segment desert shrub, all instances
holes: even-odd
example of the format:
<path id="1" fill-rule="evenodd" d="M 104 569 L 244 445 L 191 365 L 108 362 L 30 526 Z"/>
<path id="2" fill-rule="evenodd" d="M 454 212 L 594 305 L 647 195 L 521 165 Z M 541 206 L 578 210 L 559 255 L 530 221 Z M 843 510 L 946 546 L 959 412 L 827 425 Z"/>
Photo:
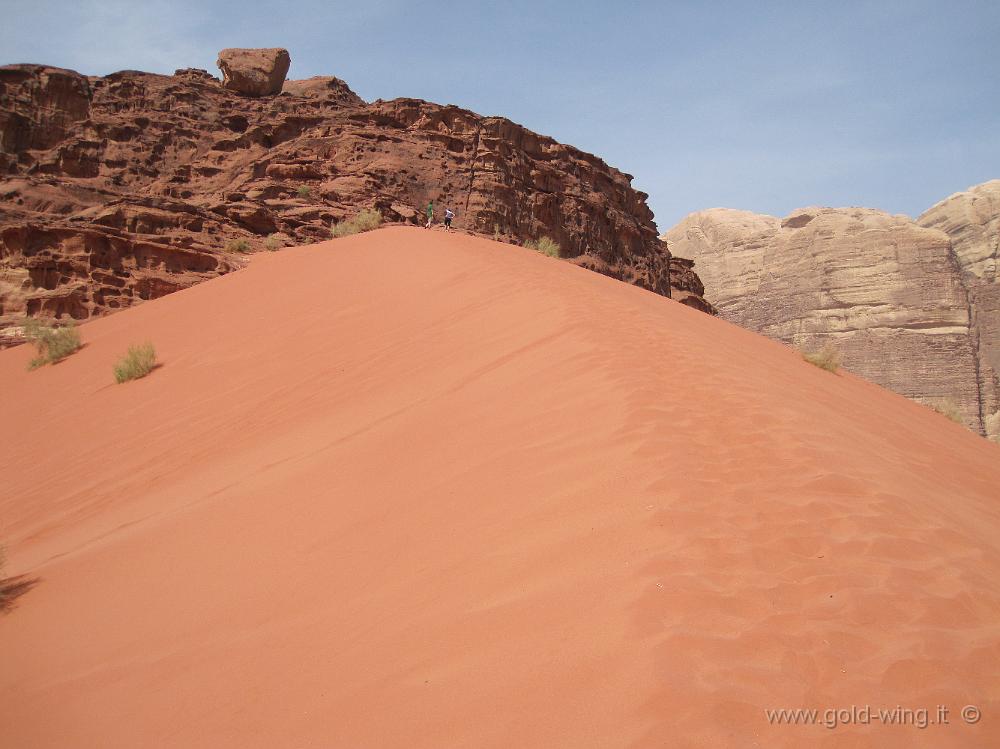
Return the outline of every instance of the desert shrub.
<path id="1" fill-rule="evenodd" d="M 561 248 L 559 244 L 547 236 L 544 236 L 537 240 L 529 240 L 524 243 L 525 247 L 539 252 L 545 255 L 556 258 L 561 257 Z"/>
<path id="2" fill-rule="evenodd" d="M 128 352 L 114 365 L 114 375 L 116 382 L 120 384 L 125 382 L 143 377 L 150 373 L 156 364 L 155 350 L 151 342 L 139 345 L 133 345 L 129 347 Z"/>
<path id="3" fill-rule="evenodd" d="M 233 239 L 226 243 L 226 250 L 230 252 L 245 253 L 249 252 L 251 248 L 249 242 L 245 239 Z"/>
<path id="4" fill-rule="evenodd" d="M 311 194 L 311 188 L 306 185 L 302 185 L 297 188 L 297 193 L 298 197 L 303 199 L 308 198 Z"/>
<path id="5" fill-rule="evenodd" d="M 6 551 L 4 546 L 0 544 L 0 613 L 6 613 L 12 609 L 18 597 L 28 592 L 38 582 L 37 578 L 31 579 L 24 576 L 19 576 L 8 578 L 5 573 Z"/>
<path id="6" fill-rule="evenodd" d="M 270 251 L 275 251 L 285 246 L 284 238 L 278 234 L 270 234 L 265 240 L 265 248 Z"/>
<path id="7" fill-rule="evenodd" d="M 364 209 L 357 216 L 335 224 L 332 228 L 331 233 L 334 238 L 338 238 L 372 230 L 378 228 L 382 222 L 382 216 L 376 209 Z"/>
<path id="8" fill-rule="evenodd" d="M 0 610 L 5 609 L 8 602 L 7 586 L 5 585 L 6 577 L 5 571 L 6 561 L 6 550 L 4 546 L 0 544 Z"/>
<path id="9" fill-rule="evenodd" d="M 24 327 L 24 335 L 35 345 L 38 355 L 29 362 L 28 369 L 33 369 L 60 361 L 76 351 L 81 347 L 80 335 L 74 323 L 58 328 L 49 327 L 32 318 L 27 321 Z"/>
<path id="10" fill-rule="evenodd" d="M 958 405 L 952 398 L 946 398 L 938 403 L 931 405 L 931 408 L 957 424 L 964 425 L 960 410 Z"/>
<path id="11" fill-rule="evenodd" d="M 840 365 L 840 354 L 837 348 L 831 343 L 826 343 L 820 351 L 806 352 L 802 352 L 803 359 L 808 362 L 829 372 L 836 372 Z"/>
<path id="12" fill-rule="evenodd" d="M 0 544 L 0 611 L 6 610 L 12 596 L 12 590 L 9 589 L 7 578 L 5 573 L 6 561 L 6 547 Z"/>
<path id="13" fill-rule="evenodd" d="M 985 417 L 984 424 L 986 433 L 997 435 L 992 439 L 1000 445 L 1000 413 L 996 412 Z"/>

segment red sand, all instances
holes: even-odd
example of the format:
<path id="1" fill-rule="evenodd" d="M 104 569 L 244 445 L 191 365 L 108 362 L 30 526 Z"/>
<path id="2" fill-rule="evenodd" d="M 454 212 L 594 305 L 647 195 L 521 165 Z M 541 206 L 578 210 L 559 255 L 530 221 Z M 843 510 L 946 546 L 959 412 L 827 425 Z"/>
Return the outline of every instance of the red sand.
<path id="1" fill-rule="evenodd" d="M 10 571 L 41 579 L 0 622 L 0 747 L 983 747 L 1000 745 L 1000 450 L 935 413 L 847 374 L 833 375 L 804 363 L 794 351 L 647 292 L 519 248 L 437 231 L 393 228 L 329 243 L 257 256 L 247 269 L 81 327 L 86 348 L 61 364 L 29 373 L 27 346 L 0 353 L 2 420 L 0 539 L 9 546 Z M 864 708 L 949 709 L 949 725 L 770 726 L 764 709 L 805 708 Z M 110 368 L 129 343 L 154 341 L 163 366 L 144 380 L 115 386 Z M 982 709 L 981 722 L 968 726 L 958 714 L 969 703 Z"/>

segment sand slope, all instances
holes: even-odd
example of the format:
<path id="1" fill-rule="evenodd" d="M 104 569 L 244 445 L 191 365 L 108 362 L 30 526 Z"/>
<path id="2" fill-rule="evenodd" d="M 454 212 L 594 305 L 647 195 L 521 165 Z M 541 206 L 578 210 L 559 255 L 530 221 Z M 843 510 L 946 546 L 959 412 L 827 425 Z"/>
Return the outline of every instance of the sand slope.
<path id="1" fill-rule="evenodd" d="M 0 539 L 9 546 L 11 571 L 41 578 L 0 623 L 0 747 L 800 747 L 988 747 L 1000 741 L 1000 450 L 935 413 L 846 374 L 837 377 L 805 364 L 790 349 L 631 286 L 519 248 L 419 229 L 394 228 L 255 258 L 244 270 L 83 326 L 84 350 L 59 365 L 27 373 L 27 347 L 1 352 Z M 764 709 L 866 706 L 950 709 L 948 726 L 769 726 Z M 114 386 L 110 366 L 129 342 L 154 341 L 164 365 L 143 381 Z M 958 715 L 967 703 L 981 707 L 983 720 L 970 727 Z"/>

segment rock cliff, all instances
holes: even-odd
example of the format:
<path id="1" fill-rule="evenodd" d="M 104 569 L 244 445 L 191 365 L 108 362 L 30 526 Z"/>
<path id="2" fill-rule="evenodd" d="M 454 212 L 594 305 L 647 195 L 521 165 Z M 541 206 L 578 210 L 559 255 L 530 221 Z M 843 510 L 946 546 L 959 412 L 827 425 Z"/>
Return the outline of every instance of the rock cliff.
<path id="1" fill-rule="evenodd" d="M 959 199 L 947 213 L 948 219 L 926 213 L 921 225 L 906 217 L 863 208 L 806 208 L 795 211 L 783 219 L 727 209 L 713 209 L 689 215 L 664 236 L 673 251 L 695 260 L 708 294 L 724 318 L 768 336 L 810 350 L 831 341 L 840 349 L 846 369 L 911 398 L 940 408 L 953 401 L 964 424 L 981 433 L 995 435 L 995 395 L 983 398 L 984 387 L 980 352 L 988 337 L 977 318 L 995 333 L 998 319 L 970 307 L 970 295 L 956 251 L 956 236 L 964 232 L 968 239 L 970 263 L 990 253 L 981 246 L 997 233 L 981 215 L 996 209 L 995 194 L 991 209 L 976 213 Z"/>
<path id="2" fill-rule="evenodd" d="M 960 270 L 960 279 L 968 295 L 970 311 L 970 336 L 977 359 L 977 377 L 980 399 L 980 414 L 986 433 L 992 436 L 1000 435 L 1000 272 L 1000 180 L 994 180 L 953 195 L 932 207 L 916 220 L 922 226 L 941 230 L 949 235 L 955 260 Z"/>
<path id="3" fill-rule="evenodd" d="M 456 210 L 458 229 L 515 242 L 549 235 L 560 243 L 568 260 L 710 311 L 690 262 L 673 258 L 658 237 L 644 194 L 631 188 L 631 178 L 592 155 L 530 131 L 502 117 L 484 117 L 459 108 L 410 99 L 365 103 L 340 79 L 327 77 L 285 82 L 280 95 L 250 97 L 228 89 L 204 70 L 183 69 L 170 76 L 128 71 L 90 78 L 71 71 L 36 65 L 0 67 L 0 332 L 26 315 L 70 316 L 79 320 L 162 294 L 241 266 L 240 254 L 223 249 L 235 239 L 259 250 L 269 234 L 272 242 L 301 243 L 329 239 L 331 224 L 373 207 L 389 222 L 419 222 L 427 201 Z M 229 80 L 247 59 L 225 51 Z"/>

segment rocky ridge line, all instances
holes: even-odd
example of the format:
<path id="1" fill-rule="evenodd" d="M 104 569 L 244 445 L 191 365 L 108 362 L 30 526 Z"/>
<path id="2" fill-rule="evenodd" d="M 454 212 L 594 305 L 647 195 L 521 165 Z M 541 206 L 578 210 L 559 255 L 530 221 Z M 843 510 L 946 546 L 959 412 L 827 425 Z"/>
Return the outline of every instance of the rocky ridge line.
<path id="1" fill-rule="evenodd" d="M 241 267 L 242 257 L 224 247 L 241 239 L 256 251 L 270 234 L 288 245 L 329 239 L 331 225 L 372 207 L 390 222 L 420 224 L 425 204 L 434 199 L 440 213 L 446 203 L 458 210 L 458 229 L 517 243 L 547 235 L 562 244 L 568 260 L 711 312 L 691 262 L 673 257 L 657 236 L 645 195 L 632 188 L 630 177 L 593 156 L 499 117 L 484 117 L 459 108 L 409 98 L 366 103 L 336 77 L 284 82 L 280 95 L 256 96 L 229 90 L 205 71 L 185 68 L 169 76 L 129 70 L 97 78 L 36 64 L 0 67 L 0 330 L 28 315 L 87 319 Z"/>

